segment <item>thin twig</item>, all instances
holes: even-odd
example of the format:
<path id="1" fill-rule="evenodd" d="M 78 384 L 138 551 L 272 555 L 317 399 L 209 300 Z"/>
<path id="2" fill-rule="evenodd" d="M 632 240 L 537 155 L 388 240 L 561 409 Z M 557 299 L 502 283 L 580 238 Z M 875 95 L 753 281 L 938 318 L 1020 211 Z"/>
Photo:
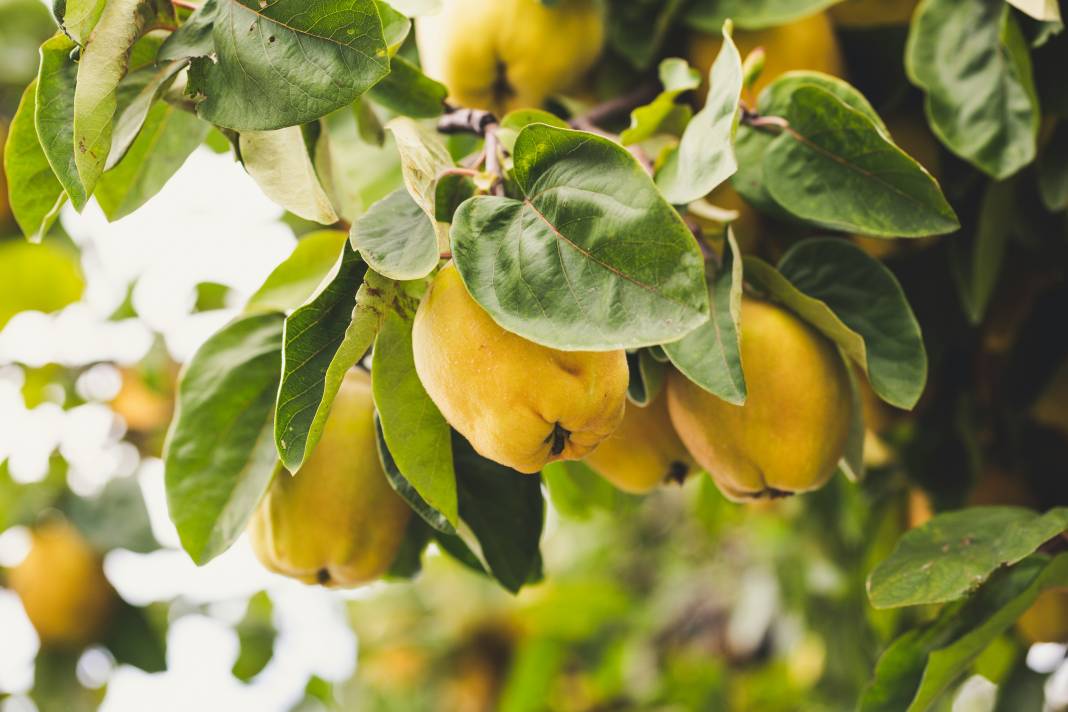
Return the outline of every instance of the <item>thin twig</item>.
<path id="1" fill-rule="evenodd" d="M 659 82 L 652 81 L 640 86 L 631 92 L 614 98 L 592 107 L 588 112 L 571 120 L 570 124 L 574 127 L 583 130 L 590 130 L 584 127 L 590 125 L 598 126 L 622 114 L 627 114 L 634 109 L 652 101 L 659 93 L 661 89 Z"/>
<path id="2" fill-rule="evenodd" d="M 171 4 L 176 7 L 192 10 L 194 11 L 200 8 L 200 5 L 195 3 L 191 3 L 186 0 L 171 0 Z"/>
<path id="3" fill-rule="evenodd" d="M 491 191 L 494 195 L 503 195 L 503 172 L 500 160 L 500 142 L 497 134 L 498 124 L 494 123 L 485 127 L 485 153 L 486 159 L 485 163 L 486 171 L 494 177 L 494 181 Z"/>

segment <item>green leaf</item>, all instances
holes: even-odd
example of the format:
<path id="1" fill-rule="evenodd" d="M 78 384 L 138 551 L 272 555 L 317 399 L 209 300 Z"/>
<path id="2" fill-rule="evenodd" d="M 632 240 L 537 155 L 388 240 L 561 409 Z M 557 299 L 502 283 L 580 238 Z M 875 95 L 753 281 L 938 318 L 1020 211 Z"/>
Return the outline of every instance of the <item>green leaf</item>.
<path id="1" fill-rule="evenodd" d="M 73 116 L 76 78 L 79 66 L 71 58 L 71 52 L 78 46 L 63 34 L 57 34 L 43 44 L 40 51 L 41 61 L 37 82 L 35 123 L 41 146 L 55 175 L 59 180 L 76 210 L 83 209 L 88 197 L 77 169 L 74 146 Z"/>
<path id="2" fill-rule="evenodd" d="M 927 358 L 919 325 L 897 279 L 884 265 L 850 242 L 835 238 L 808 239 L 797 244 L 784 255 L 779 264 L 779 270 L 795 287 L 809 297 L 820 301 L 832 310 L 841 322 L 863 340 L 863 353 L 853 351 L 852 340 L 839 341 L 848 355 L 866 372 L 874 390 L 885 401 L 900 408 L 911 409 L 923 393 L 927 376 Z"/>
<path id="3" fill-rule="evenodd" d="M 273 605 L 266 592 L 261 591 L 250 598 L 245 616 L 235 627 L 239 645 L 239 653 L 231 670 L 234 677 L 244 682 L 249 682 L 264 669 L 273 657 L 277 633 L 273 624 Z"/>
<path id="4" fill-rule="evenodd" d="M 731 146 L 737 123 L 739 100 L 742 88 L 742 68 L 741 57 L 731 37 L 729 25 L 723 27 L 723 45 L 709 72 L 710 90 L 704 107 L 687 125 L 677 150 L 669 155 L 656 176 L 657 184 L 670 203 L 686 204 L 706 195 L 735 172 L 738 166 Z"/>
<path id="5" fill-rule="evenodd" d="M 657 2 L 623 2 L 615 3 L 608 14 L 608 38 L 612 47 L 635 67 L 639 69 L 645 69 L 652 65 L 669 34 L 674 27 L 676 18 L 680 15 L 686 4 L 683 0 L 665 0 Z"/>
<path id="6" fill-rule="evenodd" d="M 401 472 L 386 442 L 380 419 L 377 412 L 375 417 L 376 431 L 376 444 L 380 460 L 387 478 L 391 486 L 419 516 L 419 519 L 431 527 L 434 531 L 452 535 L 457 534 L 454 526 L 444 514 L 426 502 Z"/>
<path id="7" fill-rule="evenodd" d="M 66 196 L 62 186 L 53 172 L 39 140 L 34 121 L 37 82 L 35 78 L 25 89 L 15 114 L 12 119 L 4 149 L 4 168 L 8 185 L 8 198 L 12 213 L 22 232 L 30 241 L 39 242 L 48 231 L 58 215 Z"/>
<path id="8" fill-rule="evenodd" d="M 188 157 L 206 138 L 211 126 L 194 115 L 162 102 L 157 102 L 150 110 L 142 128 L 120 162 L 113 168 L 102 175 L 95 191 L 95 195 L 108 220 L 116 220 L 135 211 L 158 193 L 183 164 Z"/>
<path id="9" fill-rule="evenodd" d="M 270 199 L 299 217 L 323 224 L 333 224 L 339 219 L 329 198 L 322 186 L 310 156 L 300 127 L 294 126 L 274 131 L 247 131 L 240 134 L 239 142 L 242 160 L 246 170 Z"/>
<path id="10" fill-rule="evenodd" d="M 67 35 L 80 45 L 84 45 L 88 39 L 92 30 L 101 16 L 106 0 L 63 0 L 63 3 L 55 3 L 54 7 L 58 10 L 62 6 L 62 11 L 57 13 L 57 19 Z"/>
<path id="11" fill-rule="evenodd" d="M 370 267 L 383 276 L 398 280 L 414 280 L 430 274 L 439 262 L 439 251 L 433 224 L 424 211 L 413 200 L 407 190 L 402 188 L 376 203 L 353 225 L 350 235 L 352 247 L 358 251 Z"/>
<path id="12" fill-rule="evenodd" d="M 199 6 L 181 26 L 167 37 L 160 48 L 156 61 L 166 62 L 197 57 L 207 57 L 215 52 L 213 33 L 215 19 L 219 9 L 219 0 L 205 0 Z"/>
<path id="13" fill-rule="evenodd" d="M 74 525 L 92 544 L 97 551 L 105 552 L 119 548 L 146 554 L 159 548 L 152 531 L 148 513 L 137 477 L 127 476 L 110 480 L 99 494 L 89 499 L 70 494 L 60 507 Z"/>
<path id="14" fill-rule="evenodd" d="M 29 244 L 19 241 L 0 241 L 0 330 L 15 315 L 24 311 L 54 312 L 80 299 L 85 286 L 76 252 L 49 244 Z"/>
<path id="15" fill-rule="evenodd" d="M 386 575 L 386 579 L 412 579 L 422 570 L 422 556 L 431 538 L 431 530 L 421 517 L 411 517 L 408 522 L 404 538 L 401 543 L 400 548 Z"/>
<path id="16" fill-rule="evenodd" d="M 372 370 L 374 397 L 386 444 L 399 471 L 428 505 L 442 514 L 453 528 L 458 524 L 457 493 L 449 426 L 436 406 L 427 394 L 416 372 L 412 347 L 412 323 L 392 311 L 385 317 L 375 343 Z"/>
<path id="17" fill-rule="evenodd" d="M 394 9 L 391 5 L 381 0 L 375 0 L 375 5 L 379 15 L 383 29 L 383 36 L 390 58 L 394 57 L 410 33 L 412 24 L 408 17 Z"/>
<path id="18" fill-rule="evenodd" d="M 359 128 L 351 110 L 341 110 L 330 115 L 323 120 L 330 147 L 325 163 L 321 162 L 316 165 L 321 174 L 330 174 L 330 180 L 326 187 L 332 198 L 336 209 L 344 219 L 352 223 L 375 202 L 383 198 L 402 185 L 400 158 L 391 134 L 386 134 L 382 144 L 370 143 L 360 138 Z"/>
<path id="19" fill-rule="evenodd" d="M 567 518 L 578 520 L 587 520 L 598 512 L 618 512 L 639 502 L 641 498 L 621 492 L 582 461 L 557 461 L 547 465 L 541 473 L 554 508 Z"/>
<path id="20" fill-rule="evenodd" d="M 462 204 L 454 217 L 451 236 L 455 261 L 470 293 L 502 327 L 538 343 L 563 350 L 631 348 L 671 341 L 682 337 L 707 319 L 709 308 L 701 253 L 692 234 L 672 207 L 663 200 L 647 173 L 623 147 L 597 135 L 536 124 L 524 128 L 516 140 L 513 177 L 523 199 L 479 195 Z"/>
<path id="21" fill-rule="evenodd" d="M 737 27 L 748 29 L 759 29 L 783 24 L 816 13 L 840 0 L 698 0 L 693 3 L 684 19 L 690 27 L 708 32 L 718 32 L 726 19 L 731 19 Z"/>
<path id="22" fill-rule="evenodd" d="M 741 253 L 732 231 L 728 227 L 723 254 L 723 263 L 711 282 L 709 292 L 712 313 L 709 320 L 681 340 L 664 345 L 664 350 L 675 366 L 682 374 L 709 392 L 732 404 L 741 405 L 746 402 L 747 392 L 741 359 L 741 337 L 740 320 L 743 279 Z"/>
<path id="23" fill-rule="evenodd" d="M 950 250 L 952 271 L 964 309 L 971 323 L 978 324 L 982 321 L 1000 276 L 1010 234 L 1019 216 L 1017 203 L 1015 199 L 1015 184 L 1011 182 L 990 182 L 985 190 L 979 210 L 978 220 L 972 231 L 954 237 L 950 244 Z"/>
<path id="24" fill-rule="evenodd" d="M 445 224 L 436 222 L 436 184 L 443 171 L 453 167 L 454 163 L 445 145 L 436 133 L 407 117 L 398 117 L 387 123 L 386 128 L 393 135 L 400 158 L 405 186 L 415 202 L 434 223 L 439 251 L 446 251 L 448 244 L 449 227 Z"/>
<path id="25" fill-rule="evenodd" d="M 1068 121 L 1061 121 L 1056 127 L 1052 137 L 1038 158 L 1038 176 L 1040 195 L 1046 208 L 1052 212 L 1057 212 L 1068 209 Z"/>
<path id="26" fill-rule="evenodd" d="M 160 7 L 170 11 L 170 3 L 162 3 L 157 7 L 155 0 L 109 0 L 87 41 L 77 66 L 77 85 L 74 93 L 73 116 L 74 156 L 78 174 L 87 196 L 92 194 L 105 167 L 111 148 L 114 118 L 117 107 L 117 88 L 128 68 L 130 51 L 136 41 L 160 13 Z"/>
<path id="27" fill-rule="evenodd" d="M 539 476 L 522 474 L 480 456 L 462 436 L 453 432 L 452 444 L 458 488 L 460 516 L 477 538 L 484 558 L 495 578 L 509 591 L 516 592 L 527 582 L 540 564 L 539 542 L 544 520 L 544 507 Z"/>
<path id="28" fill-rule="evenodd" d="M 270 4 L 253 0 L 218 0 L 217 8 L 210 16 L 215 59 L 198 55 L 192 62 L 189 78 L 189 94 L 204 96 L 196 108 L 199 115 L 212 123 L 241 131 L 279 129 L 312 121 L 340 108 L 347 106 L 388 73 L 389 63 L 381 20 L 374 0 L 328 0 L 310 5 L 302 0 L 279 0 Z M 207 43 L 186 37 L 183 42 L 201 52 Z"/>
<path id="29" fill-rule="evenodd" d="M 643 141 L 658 133 L 664 132 L 671 133 L 678 127 L 683 127 L 690 120 L 692 111 L 688 105 L 676 103 L 679 96 L 698 87 L 701 81 L 700 73 L 691 68 L 685 60 L 678 58 L 666 58 L 659 65 L 659 75 L 663 90 L 652 102 L 634 109 L 630 116 L 630 126 L 620 134 L 620 142 L 624 145 L 629 145 Z"/>
<path id="30" fill-rule="evenodd" d="M 371 345 L 394 294 L 393 283 L 370 272 L 357 253 L 346 243 L 336 268 L 318 293 L 286 319 L 282 375 L 276 406 L 275 439 L 282 462 L 290 472 L 296 473 L 317 444 L 333 401 L 346 371 L 358 362 Z"/>
<path id="31" fill-rule="evenodd" d="M 792 93 L 787 114 L 789 125 L 768 147 L 763 159 L 764 185 L 774 200 L 793 216 L 823 227 L 879 236 L 916 237 L 950 232 L 959 228 L 959 223 L 935 179 L 916 161 L 903 152 L 862 113 L 848 106 L 829 92 L 814 86 L 800 86 Z"/>
<path id="32" fill-rule="evenodd" d="M 105 167 L 105 171 L 109 170 L 119 163 L 134 142 L 149 116 L 156 100 L 170 87 L 178 73 L 187 65 L 187 60 L 175 60 L 154 71 L 135 96 L 121 110 L 115 123 L 111 148 Z"/>
<path id="33" fill-rule="evenodd" d="M 442 177 L 437 183 L 435 190 L 435 219 L 440 222 L 451 223 L 458 207 L 467 199 L 474 196 L 476 191 L 476 187 L 472 179 L 463 175 L 451 174 Z"/>
<path id="34" fill-rule="evenodd" d="M 1045 542 L 1068 529 L 1068 508 L 1056 508 L 1042 514 L 1024 508 L 1000 507 L 974 507 L 940 514 L 921 526 L 905 533 L 889 557 L 872 571 L 867 584 L 869 599 L 875 608 L 885 608 L 947 602 L 959 598 L 978 586 L 999 567 L 1013 564 L 1032 554 Z"/>
<path id="35" fill-rule="evenodd" d="M 390 73 L 381 81 L 370 89 L 368 95 L 375 101 L 395 113 L 414 118 L 432 118 L 443 114 L 448 91 L 444 85 L 428 77 L 414 64 L 402 57 L 394 56 L 390 63 Z"/>
<path id="36" fill-rule="evenodd" d="M 245 307 L 245 312 L 264 311 L 274 311 L 286 313 L 305 303 L 316 291 L 318 287 L 337 262 L 347 238 L 343 231 L 323 230 L 302 236 L 291 254 L 275 268 L 253 295 L 249 299 Z"/>
<path id="37" fill-rule="evenodd" d="M 918 7 L 913 19 L 906 49 L 906 68 L 910 81 L 926 93 L 925 108 L 932 130 L 951 151 L 993 177 L 1002 180 L 1034 160 L 1040 114 L 1027 43 L 1008 4 L 992 2 L 960 2 L 956 0 L 924 0 Z"/>
<path id="38" fill-rule="evenodd" d="M 240 317 L 206 340 L 185 368 L 179 384 L 176 413 L 167 436 L 164 454 L 168 506 L 183 547 L 197 564 L 204 564 L 229 547 L 241 534 L 276 470 L 277 458 L 271 436 L 274 397 L 278 391 L 284 319 L 278 312 Z"/>
<path id="39" fill-rule="evenodd" d="M 864 477 L 865 472 L 864 455 L 866 429 L 864 417 L 864 408 L 858 376 L 854 369 L 850 368 L 849 372 L 852 406 L 851 411 L 852 415 L 844 452 L 838 464 L 839 468 L 851 482 L 860 482 Z"/>
<path id="40" fill-rule="evenodd" d="M 166 671 L 166 641 L 165 636 L 150 619 L 147 609 L 133 606 L 121 600 L 102 642 L 115 659 L 116 664 L 134 666 L 147 673 L 160 673 Z"/>
<path id="41" fill-rule="evenodd" d="M 643 407 L 654 401 L 662 390 L 666 373 L 665 365 L 651 356 L 648 349 L 641 349 L 636 352 L 626 354 L 629 371 L 628 398 L 631 402 Z"/>
<path id="42" fill-rule="evenodd" d="M 862 712 L 922 712 L 929 709 L 970 669 L 976 658 L 1023 614 L 1043 590 L 1065 586 L 1068 582 L 1068 556 L 1063 554 L 1051 560 L 1043 556 L 1031 557 L 1010 568 L 999 571 L 968 600 L 944 608 L 936 620 L 924 628 L 913 629 L 896 640 L 881 656 L 872 682 L 863 693 L 858 709 Z"/>

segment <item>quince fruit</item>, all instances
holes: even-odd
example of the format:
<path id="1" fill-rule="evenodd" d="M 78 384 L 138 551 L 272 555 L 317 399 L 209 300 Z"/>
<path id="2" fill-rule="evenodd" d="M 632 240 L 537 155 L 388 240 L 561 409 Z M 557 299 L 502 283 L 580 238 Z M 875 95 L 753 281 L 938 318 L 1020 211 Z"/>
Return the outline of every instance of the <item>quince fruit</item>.
<path id="1" fill-rule="evenodd" d="M 1043 591 L 1028 610 L 1018 620 L 1016 626 L 1019 633 L 1030 643 L 1061 643 L 1068 642 L 1068 588 L 1056 588 Z"/>
<path id="2" fill-rule="evenodd" d="M 8 585 L 20 598 L 29 620 L 37 632 L 43 646 L 70 649 L 78 649 L 98 639 L 109 623 L 116 601 L 116 594 L 104 575 L 101 557 L 75 528 L 67 522 L 58 520 L 44 523 L 32 532 L 30 550 L 24 560 L 9 572 Z"/>
<path id="3" fill-rule="evenodd" d="M 792 313 L 775 304 L 743 296 L 741 315 L 741 355 L 748 391 L 747 403 L 739 407 L 716 397 L 677 372 L 669 373 L 667 384 L 669 414 L 677 432 L 699 465 L 706 469 L 726 496 L 737 501 L 765 497 L 778 497 L 819 488 L 828 481 L 844 451 L 852 417 L 851 385 L 845 363 L 832 343 Z"/>
<path id="4" fill-rule="evenodd" d="M 627 408 L 622 422 L 615 432 L 602 442 L 585 460 L 590 467 L 620 490 L 635 494 L 647 493 L 667 480 L 682 481 L 691 469 L 692 459 L 673 427 L 668 413 L 666 396 L 661 395 L 644 408 L 632 404 Z"/>
<path id="5" fill-rule="evenodd" d="M 536 0 L 445 0 L 439 14 L 419 17 L 416 22 L 416 37 L 424 73 L 446 85 L 450 100 L 464 107 L 489 110 L 500 116 L 514 109 L 538 107 L 548 98 L 577 82 L 597 60 L 605 39 L 603 9 L 596 0 L 561 0 L 551 7 Z"/>
<path id="6" fill-rule="evenodd" d="M 416 313 L 413 330 L 413 350 L 416 369 L 426 391 L 452 427 L 465 437 L 479 454 L 521 472 L 534 473 L 553 460 L 583 458 L 614 431 L 623 418 L 629 374 L 624 351 L 596 352 L 565 352 L 539 345 L 502 328 L 469 294 L 455 265 L 450 263 L 439 271 Z"/>
<path id="7" fill-rule="evenodd" d="M 831 7 L 829 13 L 835 24 L 842 27 L 861 28 L 884 26 L 908 25 L 919 0 L 846 0 Z"/>
<path id="8" fill-rule="evenodd" d="M 355 368 L 346 375 L 334 402 L 318 445 L 304 466 L 293 476 L 279 471 L 250 523 L 250 539 L 256 555 L 269 570 L 309 583 L 332 587 L 354 587 L 377 579 L 390 568 L 402 543 L 411 511 L 408 506 L 392 489 L 385 475 L 377 451 L 370 375 Z"/>
<path id="9" fill-rule="evenodd" d="M 793 70 L 811 70 L 839 76 L 844 73 L 843 58 L 831 23 L 826 13 L 816 13 L 805 18 L 781 25 L 757 30 L 735 30 L 733 39 L 743 59 L 756 48 L 763 47 L 765 54 L 764 67 L 754 85 L 743 92 L 743 98 L 753 107 L 760 92 L 780 75 Z M 691 36 L 687 54 L 690 63 L 706 77 L 722 45 L 722 36 L 715 34 L 698 33 Z M 701 91 L 707 91 L 707 85 Z"/>

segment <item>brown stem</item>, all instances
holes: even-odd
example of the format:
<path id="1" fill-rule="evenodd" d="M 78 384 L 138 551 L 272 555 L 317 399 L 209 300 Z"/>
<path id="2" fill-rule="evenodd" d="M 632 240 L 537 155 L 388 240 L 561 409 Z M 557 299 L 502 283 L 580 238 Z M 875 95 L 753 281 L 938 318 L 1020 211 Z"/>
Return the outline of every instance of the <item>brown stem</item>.
<path id="1" fill-rule="evenodd" d="M 437 128 L 438 132 L 447 134 L 458 133 L 473 133 L 480 136 L 484 136 L 488 128 L 497 124 L 497 118 L 490 112 L 482 110 L 452 107 L 447 105 L 447 111 L 438 121 Z"/>
<path id="2" fill-rule="evenodd" d="M 194 11 L 200 8 L 199 4 L 187 2 L 187 0 L 171 0 L 171 4 L 176 7 L 192 10 Z"/>
<path id="3" fill-rule="evenodd" d="M 589 125 L 597 126 L 621 114 L 626 114 L 636 108 L 652 101 L 660 93 L 660 83 L 653 81 L 640 86 L 632 91 L 604 102 L 593 107 L 583 115 L 573 118 L 570 123 L 573 127 L 587 130 Z"/>

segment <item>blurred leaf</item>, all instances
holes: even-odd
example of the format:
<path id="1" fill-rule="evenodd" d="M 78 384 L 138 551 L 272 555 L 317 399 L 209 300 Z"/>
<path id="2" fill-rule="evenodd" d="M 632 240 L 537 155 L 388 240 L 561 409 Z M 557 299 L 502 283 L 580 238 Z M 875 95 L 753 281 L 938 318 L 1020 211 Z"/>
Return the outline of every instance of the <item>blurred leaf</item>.
<path id="1" fill-rule="evenodd" d="M 196 297 L 193 311 L 196 313 L 221 309 L 226 307 L 228 298 L 232 292 L 231 288 L 224 284 L 209 281 L 197 283 L 195 287 Z"/>
<path id="2" fill-rule="evenodd" d="M 38 137 L 35 125 L 35 115 L 37 82 L 35 78 L 26 88 L 11 123 L 4 147 L 4 171 L 7 178 L 8 200 L 14 217 L 27 239 L 38 243 L 50 229 L 67 197 L 61 184 L 54 174 Z"/>
<path id="3" fill-rule="evenodd" d="M 1007 679 L 1001 682 L 998 687 L 997 705 L 992 712 L 1018 712 L 1022 710 L 1041 710 L 1045 699 L 1044 688 L 1047 676 L 1033 671 L 1028 668 L 1025 660 L 1021 660 Z"/>
<path id="4" fill-rule="evenodd" d="M 956 0 L 923 0 L 913 17 L 906 52 L 906 67 L 910 80 L 926 93 L 925 109 L 932 129 L 950 150 L 996 179 L 1008 177 L 1034 160 L 1040 115 L 1028 46 L 1008 4 L 987 2 L 960 2 Z"/>
<path id="5" fill-rule="evenodd" d="M 740 28 L 757 29 L 779 25 L 810 15 L 831 5 L 839 0 L 695 0 L 691 5 L 685 18 L 688 25 L 696 29 L 714 33 L 719 31 L 724 21 L 729 18 Z"/>
<path id="6" fill-rule="evenodd" d="M 1061 22 L 1061 15 L 1057 0 L 1008 0 L 1009 3 L 1018 9 L 1036 19 L 1041 21 L 1059 23 Z"/>
<path id="7" fill-rule="evenodd" d="M 742 86 L 742 67 L 740 55 L 731 37 L 729 27 L 725 25 L 722 32 L 723 43 L 709 74 L 709 93 L 704 107 L 687 125 L 676 151 L 668 155 L 656 177 L 657 184 L 668 201 L 676 205 L 686 204 L 705 196 L 738 170 L 731 142 L 737 125 L 738 104 Z"/>
<path id="8" fill-rule="evenodd" d="M 147 673 L 157 673 L 165 671 L 167 667 L 166 652 L 166 640 L 164 632 L 157 629 L 147 615 L 146 609 L 136 607 L 121 601 L 112 621 L 103 644 L 113 655 L 117 664 L 134 666 Z"/>
<path id="9" fill-rule="evenodd" d="M 732 231 L 728 226 L 723 252 L 722 264 L 711 281 L 709 292 L 712 313 L 708 321 L 678 341 L 663 346 L 673 365 L 685 376 L 709 392 L 732 404 L 741 405 L 746 401 L 747 391 L 741 359 L 741 332 L 740 319 L 743 281 L 742 256 Z"/>
<path id="10" fill-rule="evenodd" d="M 672 130 L 679 126 L 684 127 L 691 117 L 692 111 L 688 105 L 676 103 L 681 94 L 696 89 L 701 83 L 701 74 L 681 58 L 673 57 L 662 60 L 659 67 L 659 75 L 663 91 L 650 103 L 633 110 L 630 115 L 630 126 L 620 134 L 620 141 L 624 146 L 637 143 L 665 130 Z"/>
<path id="11" fill-rule="evenodd" d="M 328 171 L 331 178 L 328 187 L 337 210 L 346 221 L 353 222 L 374 203 L 402 185 L 400 159 L 392 134 L 386 134 L 384 143 L 379 145 L 361 140 L 357 125 L 351 111 L 343 110 L 329 115 L 323 120 L 330 146 L 327 165 L 317 164 L 320 174 Z"/>
<path id="12" fill-rule="evenodd" d="M 387 574 L 387 578 L 402 579 L 410 579 L 416 576 L 421 570 L 422 566 L 421 562 L 423 553 L 430 540 L 432 531 L 421 517 L 410 517 L 406 528 L 406 532 L 398 552 Z M 377 441 L 381 443 L 381 434 L 379 429 Z"/>
<path id="13" fill-rule="evenodd" d="M 0 329 L 19 312 L 31 310 L 45 312 L 54 312 L 81 299 L 84 283 L 77 255 L 72 251 L 50 244 L 30 244 L 19 241 L 0 241 Z"/>
<path id="14" fill-rule="evenodd" d="M 321 230 L 302 236 L 291 254 L 277 266 L 249 299 L 245 308 L 246 312 L 263 311 L 287 312 L 305 303 L 313 294 L 338 261 L 348 236 L 343 232 L 335 230 Z"/>
<path id="15" fill-rule="evenodd" d="M 414 118 L 432 118 L 443 114 L 448 90 L 444 85 L 428 77 L 414 64 L 399 56 L 394 56 L 390 63 L 390 72 L 385 78 L 370 89 L 368 94 L 373 100 L 397 114 Z"/>
<path id="16" fill-rule="evenodd" d="M 40 47 L 41 62 L 37 80 L 36 105 L 34 120 L 41 146 L 55 175 L 59 180 L 76 210 L 83 210 L 88 195 L 78 171 L 75 151 L 73 122 L 76 80 L 79 65 L 70 57 L 77 45 L 63 34 L 56 34 Z"/>
<path id="17" fill-rule="evenodd" d="M 1068 121 L 1061 121 L 1057 126 L 1048 144 L 1043 148 L 1038 160 L 1039 186 L 1042 202 L 1049 211 L 1056 212 L 1068 209 Z"/>
<path id="18" fill-rule="evenodd" d="M 618 512 L 640 500 L 636 497 L 627 495 L 614 487 L 582 461 L 556 461 L 545 466 L 541 473 L 553 505 L 563 516 L 577 520 L 586 520 L 598 512 Z"/>
<path id="19" fill-rule="evenodd" d="M 608 14 L 608 31 L 610 45 L 637 69 L 645 69 L 652 65 L 675 22 L 686 4 L 683 0 L 659 0 L 641 2 L 633 0 L 624 0 L 613 4 Z"/>
<path id="20" fill-rule="evenodd" d="M 235 628 L 239 643 L 239 654 L 231 670 L 234 677 L 244 682 L 249 682 L 264 669 L 273 657 L 277 634 L 273 624 L 273 605 L 266 592 L 260 591 L 249 599 L 248 608 L 244 617 Z"/>
<path id="21" fill-rule="evenodd" d="M 0 0 L 0 87 L 20 89 L 33 80 L 38 68 L 36 49 L 55 31 L 55 22 L 43 3 L 38 0 Z"/>
<path id="22" fill-rule="evenodd" d="M 1015 185 L 1010 182 L 995 182 L 991 181 L 984 192 L 977 222 L 974 228 L 974 235 L 966 233 L 954 236 L 950 244 L 953 274 L 963 308 L 972 324 L 980 324 L 985 314 L 1002 271 L 1009 236 L 1018 218 L 1018 205 L 1014 197 Z"/>
<path id="23" fill-rule="evenodd" d="M 534 638 L 525 642 L 519 649 L 515 663 L 511 666 L 502 691 L 499 707 L 499 712 L 535 712 L 543 707 L 545 695 L 567 660 L 568 646 L 559 641 L 547 638 Z"/>
<path id="24" fill-rule="evenodd" d="M 365 99 L 361 98 L 356 100 L 352 105 L 352 111 L 359 137 L 364 142 L 377 146 L 382 146 L 385 140 L 385 131 L 377 113 L 371 103 Z"/>
<path id="25" fill-rule="evenodd" d="M 68 493 L 61 505 L 62 510 L 98 551 L 105 552 L 118 548 L 145 554 L 160 548 L 153 534 L 148 513 L 139 482 L 133 475 L 110 480 L 98 496 L 87 498 Z"/>
<path id="26" fill-rule="evenodd" d="M 433 223 L 405 189 L 398 189 L 374 205 L 353 224 L 350 237 L 353 248 L 358 250 L 371 269 L 388 278 L 399 280 L 411 280 L 425 277 L 437 266 L 439 259 L 438 244 Z"/>
<path id="27" fill-rule="evenodd" d="M 480 456 L 462 436 L 453 432 L 452 444 L 458 488 L 460 516 L 477 538 L 484 558 L 494 576 L 504 588 L 514 593 L 530 580 L 531 574 L 540 561 L 539 543 L 543 525 L 544 509 L 540 478 L 536 475 L 522 474 Z"/>
<path id="28" fill-rule="evenodd" d="M 286 209 L 303 218 L 326 225 L 337 223 L 338 217 L 329 198 L 323 188 L 308 152 L 300 126 L 292 126 L 284 129 L 269 131 L 242 131 L 239 141 L 242 161 L 248 172 L 267 196 Z"/>
<path id="29" fill-rule="evenodd" d="M 237 318 L 207 340 L 184 368 L 178 391 L 177 408 L 165 445 L 165 477 L 169 511 L 184 548 L 195 562 L 202 565 L 229 547 L 240 536 L 276 469 L 277 455 L 271 438 L 274 400 L 278 392 L 284 316 L 275 312 Z"/>
<path id="30" fill-rule="evenodd" d="M 0 532 L 13 526 L 30 525 L 40 513 L 48 509 L 65 492 L 68 467 L 66 461 L 56 454 L 49 458 L 47 474 L 40 481 L 29 483 L 20 483 L 12 479 L 8 460 L 0 461 Z"/>
<path id="31" fill-rule="evenodd" d="M 30 697 L 39 709 L 45 712 L 57 711 L 68 712 L 95 712 L 102 701 L 104 694 L 103 688 L 96 690 L 88 690 L 80 684 L 75 673 L 81 651 L 50 650 L 46 649 L 39 652 L 34 662 L 34 684 Z"/>
<path id="32" fill-rule="evenodd" d="M 968 669 L 979 654 L 1029 608 L 1042 590 L 1068 585 L 1068 555 L 1062 555 L 1052 560 L 1038 556 L 1027 559 L 1010 568 L 1000 570 L 970 598 L 958 604 L 944 608 L 938 618 L 928 626 L 911 630 L 896 640 L 879 659 L 874 679 L 861 697 L 859 712 L 919 712 L 930 709 Z"/>
<path id="33" fill-rule="evenodd" d="M 680 338 L 706 320 L 709 312 L 702 257 L 696 241 L 675 210 L 664 200 L 646 172 L 622 146 L 597 135 L 533 124 L 521 130 L 515 145 L 513 177 L 523 198 L 477 196 L 464 202 L 457 211 L 451 232 L 454 259 L 469 292 L 502 327 L 545 346 L 567 350 L 603 350 L 640 347 Z"/>
<path id="34" fill-rule="evenodd" d="M 879 564 L 868 578 L 868 596 L 876 609 L 953 601 L 974 589 L 1000 567 L 1014 564 L 1033 553 L 1045 542 L 1068 529 L 1068 508 L 1059 507 L 1042 514 L 1021 507 L 972 507 L 940 514 L 920 527 L 910 530 L 903 535 L 889 558 Z"/>
<path id="35" fill-rule="evenodd" d="M 374 398 L 386 444 L 400 472 L 427 504 L 445 517 L 453 528 L 458 522 L 456 479 L 453 464 L 450 429 L 437 407 L 427 394 L 416 372 L 412 347 L 412 322 L 391 311 L 384 319 L 375 343 L 372 370 Z"/>

